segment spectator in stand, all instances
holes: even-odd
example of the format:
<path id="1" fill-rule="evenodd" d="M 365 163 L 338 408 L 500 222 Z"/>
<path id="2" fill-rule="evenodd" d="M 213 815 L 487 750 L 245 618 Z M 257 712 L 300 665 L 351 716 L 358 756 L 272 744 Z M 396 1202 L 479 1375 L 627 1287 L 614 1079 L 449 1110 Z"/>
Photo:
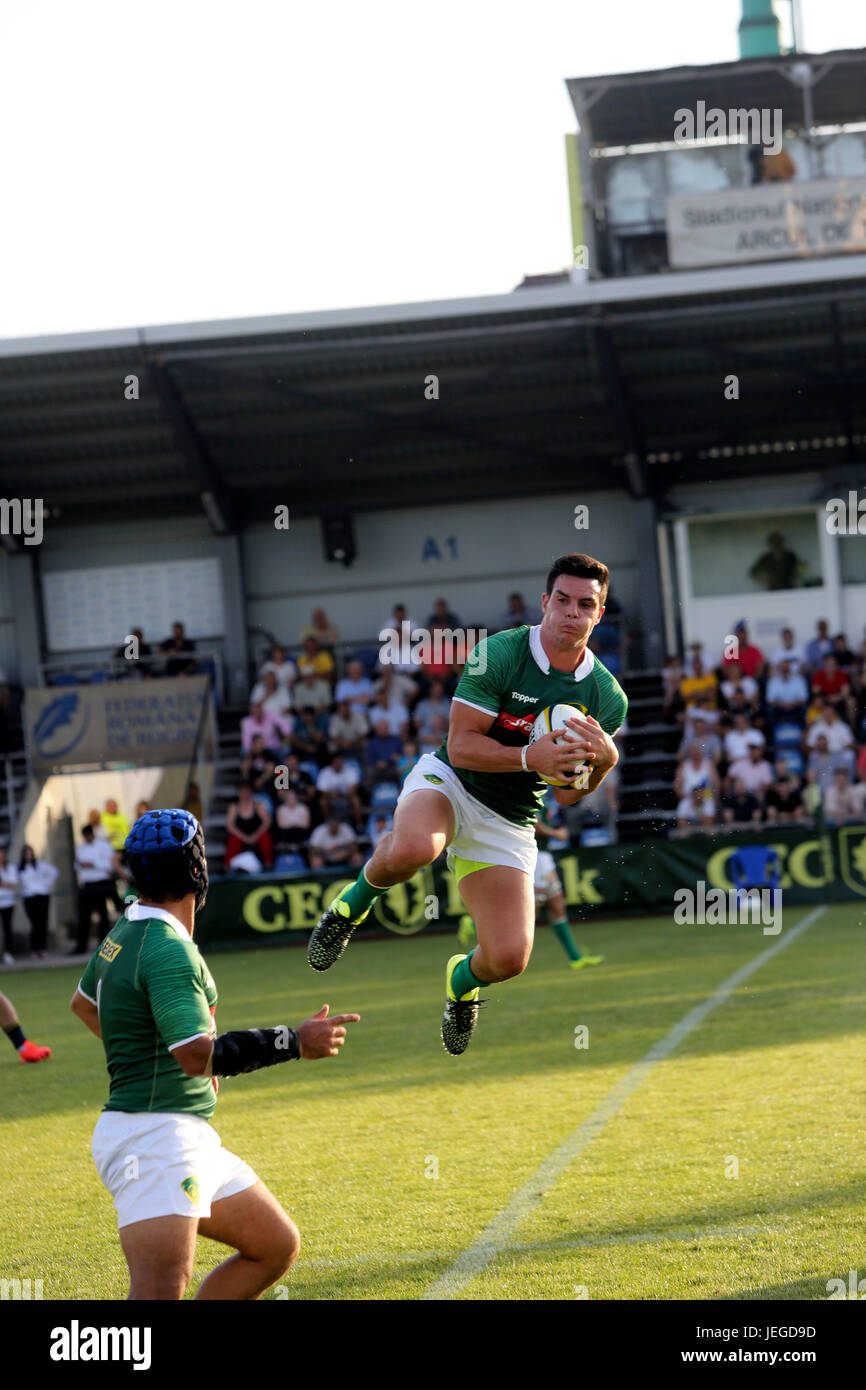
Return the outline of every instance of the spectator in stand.
<path id="1" fill-rule="evenodd" d="M 283 788 L 277 792 L 278 799 L 272 829 L 272 834 L 276 856 L 293 853 L 303 855 L 303 848 L 309 837 L 311 822 L 310 809 L 291 788 Z"/>
<path id="2" fill-rule="evenodd" d="M 829 750 L 835 752 L 851 748 L 854 744 L 853 734 L 848 724 L 841 719 L 834 705 L 825 700 L 821 716 L 811 724 L 806 735 L 806 746 L 810 748 L 815 746 L 822 736 L 826 738 Z"/>
<path id="3" fill-rule="evenodd" d="M 312 869 L 343 865 L 359 868 L 363 861 L 354 831 L 336 816 L 331 814 L 328 819 L 313 830 L 309 842 L 309 862 Z"/>
<path id="4" fill-rule="evenodd" d="M 115 662 L 119 667 L 117 677 L 121 679 L 128 677 L 153 678 L 153 650 L 145 641 L 141 628 L 132 628 L 129 635 L 134 639 L 133 643 L 126 641 L 115 651 Z"/>
<path id="5" fill-rule="evenodd" d="M 250 703 L 260 705 L 263 710 L 276 716 L 286 716 L 292 709 L 292 699 L 290 685 L 280 685 L 273 670 L 264 672 L 253 688 L 250 695 Z"/>
<path id="6" fill-rule="evenodd" d="M 816 635 L 807 645 L 805 651 L 806 664 L 811 672 L 822 668 L 824 657 L 833 650 L 833 644 L 829 634 L 828 624 L 825 618 L 817 621 L 816 630 Z"/>
<path id="7" fill-rule="evenodd" d="M 721 683 L 720 692 L 722 700 L 727 708 L 731 710 L 738 694 L 742 694 L 744 706 L 752 713 L 756 714 L 760 706 L 760 688 L 758 682 L 752 677 L 745 677 L 738 662 L 734 661 L 724 667 L 724 678 Z"/>
<path id="8" fill-rule="evenodd" d="M 396 704 L 411 708 L 418 696 L 418 686 L 415 679 L 389 665 L 379 666 L 379 674 L 373 684 L 373 698 L 384 691 L 387 696 L 389 705 Z"/>
<path id="9" fill-rule="evenodd" d="M 676 811 L 677 829 L 680 834 L 689 834 L 700 828 L 708 832 L 715 828 L 716 820 L 716 801 L 711 791 L 706 788 L 695 787 L 689 795 L 681 798 Z"/>
<path id="10" fill-rule="evenodd" d="M 692 802 L 692 793 L 697 789 L 707 792 L 718 802 L 719 782 L 718 774 L 711 760 L 703 755 L 697 744 L 693 744 L 677 771 L 674 784 L 674 788 L 681 805 Z M 680 815 L 679 808 L 676 815 Z"/>
<path id="11" fill-rule="evenodd" d="M 47 923 L 50 895 L 59 875 L 58 869 L 47 861 L 37 858 L 31 846 L 24 844 L 18 866 L 19 884 L 23 905 L 30 924 L 30 958 L 44 958 L 47 938 Z"/>
<path id="12" fill-rule="evenodd" d="M 792 664 L 787 658 L 779 662 L 777 671 L 768 679 L 765 696 L 772 729 L 784 723 L 792 723 L 804 727 L 809 691 L 804 676 L 793 669 Z"/>
<path id="13" fill-rule="evenodd" d="M 172 627 L 172 635 L 160 645 L 160 652 L 167 655 L 164 670 L 165 677 L 173 677 L 196 673 L 197 665 L 194 655 L 195 643 L 186 637 L 183 623 L 175 622 Z"/>
<path id="14" fill-rule="evenodd" d="M 318 713 L 328 709 L 332 702 L 332 690 L 330 684 L 322 678 L 314 675 L 311 671 L 307 671 L 297 680 L 292 693 L 293 705 L 295 709 L 311 708 Z"/>
<path id="15" fill-rule="evenodd" d="M 844 768 L 837 768 L 833 774 L 832 781 L 823 794 L 823 807 L 826 820 L 830 826 L 863 819 L 863 804 L 857 788 L 851 784 Z"/>
<path id="16" fill-rule="evenodd" d="M 417 737 L 421 753 L 435 753 L 447 737 L 448 731 L 448 720 L 444 715 L 434 714 L 418 732 Z"/>
<path id="17" fill-rule="evenodd" d="M 241 775 L 244 781 L 250 784 L 254 797 L 263 796 L 270 806 L 273 802 L 276 757 L 265 745 L 263 735 L 257 734 L 253 736 L 252 746 L 241 762 Z"/>
<path id="18" fill-rule="evenodd" d="M 100 817 L 101 825 L 105 835 L 112 847 L 117 852 L 122 851 L 130 831 L 129 822 L 123 813 L 119 811 L 117 800 L 108 799 L 105 804 L 105 808 Z"/>
<path id="19" fill-rule="evenodd" d="M 451 699 L 445 692 L 444 684 L 440 681 L 432 681 L 428 695 L 417 703 L 412 712 L 412 719 L 418 733 L 428 730 L 432 720 L 438 716 L 444 717 L 447 723 L 450 713 Z"/>
<path id="20" fill-rule="evenodd" d="M 727 676 L 728 671 L 732 665 L 738 664 L 744 676 L 749 676 L 759 682 L 764 672 L 764 656 L 760 649 L 749 642 L 747 626 L 743 619 L 735 625 L 733 636 L 737 639 L 737 645 L 735 651 L 730 655 L 723 655 L 721 664 L 723 669 L 723 675 Z"/>
<path id="21" fill-rule="evenodd" d="M 541 622 L 541 611 L 525 603 L 522 594 L 516 592 L 509 595 L 508 607 L 500 619 L 497 630 L 505 630 L 520 627 L 526 625 L 532 626 Z"/>
<path id="22" fill-rule="evenodd" d="M 384 836 L 389 833 L 392 828 L 392 818 L 384 814 L 378 814 L 375 818 L 371 832 L 370 839 L 372 847 L 375 849 Z"/>
<path id="23" fill-rule="evenodd" d="M 346 676 L 338 681 L 335 692 L 335 698 L 338 703 L 347 702 L 352 706 L 365 710 L 373 698 L 373 686 L 371 680 L 365 675 L 361 661 L 353 660 L 348 663 Z"/>
<path id="24" fill-rule="evenodd" d="M 761 807 L 756 797 L 748 791 L 740 778 L 734 780 L 731 793 L 722 799 L 721 806 L 723 824 L 730 826 L 741 826 L 761 822 Z"/>
<path id="25" fill-rule="evenodd" d="M 751 726 L 745 713 L 741 711 L 734 715 L 732 728 L 728 729 L 724 736 L 724 754 L 728 763 L 734 763 L 742 759 L 748 758 L 749 750 L 752 746 L 763 748 L 765 743 L 764 735 L 758 730 Z"/>
<path id="26" fill-rule="evenodd" d="M 691 706 L 696 704 L 701 696 L 709 695 L 714 709 L 717 704 L 718 679 L 714 671 L 705 670 L 702 660 L 696 656 L 691 663 L 689 674 L 685 675 L 680 682 L 679 691 L 686 713 Z"/>
<path id="27" fill-rule="evenodd" d="M 273 841 L 270 833 L 271 815 L 261 802 L 254 799 L 252 786 L 249 781 L 242 780 L 238 783 L 236 799 L 229 806 L 226 817 L 226 833 L 225 866 L 228 871 L 233 860 L 242 853 L 251 850 L 265 870 L 273 864 Z"/>
<path id="28" fill-rule="evenodd" d="M 804 822 L 806 818 L 806 810 L 801 792 L 796 780 L 783 762 L 776 764 L 776 779 L 766 792 L 764 807 L 765 818 L 768 823 L 796 824 Z"/>
<path id="29" fill-rule="evenodd" d="M 353 705 L 347 698 L 338 702 L 336 712 L 330 716 L 328 731 L 328 748 L 331 755 L 338 752 L 362 758 L 364 741 L 369 732 L 369 723 L 361 705 Z"/>
<path id="30" fill-rule="evenodd" d="M 682 700 L 679 693 L 679 687 L 685 673 L 681 659 L 677 654 L 668 655 L 667 661 L 662 670 L 663 702 L 663 716 L 666 722 L 673 722 L 676 715 L 683 710 Z"/>
<path id="31" fill-rule="evenodd" d="M 303 645 L 309 637 L 314 638 L 320 648 L 331 650 L 339 643 L 339 631 L 329 620 L 324 609 L 320 607 L 312 610 L 311 622 L 303 627 L 299 635 L 299 640 Z"/>
<path id="32" fill-rule="evenodd" d="M 287 757 L 285 766 L 286 770 L 280 780 L 282 785 L 284 781 L 289 789 L 295 791 L 300 801 L 309 806 L 312 812 L 316 805 L 316 793 L 315 782 L 308 772 L 302 769 L 297 754 L 291 752 Z"/>
<path id="33" fill-rule="evenodd" d="M 684 733 L 678 753 L 678 760 L 682 760 L 692 747 L 697 747 L 703 757 L 708 758 L 712 763 L 716 767 L 722 755 L 722 742 L 718 734 L 713 731 L 702 714 L 696 714 L 695 718 L 689 721 Z"/>
<path id="34" fill-rule="evenodd" d="M 418 682 L 422 693 L 426 694 L 434 680 L 442 682 L 449 693 L 456 687 L 457 667 L 455 663 L 456 648 L 453 639 L 446 639 L 443 630 L 436 628 L 431 633 L 422 650 L 422 659 L 418 674 Z"/>
<path id="35" fill-rule="evenodd" d="M 850 682 L 848 676 L 840 669 L 836 657 L 831 653 L 824 658 L 821 669 L 815 672 L 812 678 L 812 689 L 814 693 L 822 695 L 825 699 L 830 701 L 839 709 L 844 707 L 847 697 L 850 692 Z"/>
<path id="36" fill-rule="evenodd" d="M 329 716 L 324 712 L 305 707 L 301 709 L 295 718 L 294 727 L 290 741 L 292 749 L 305 761 L 315 762 L 320 766 L 324 765 L 328 757 Z"/>
<path id="37" fill-rule="evenodd" d="M 291 716 L 278 716 L 264 710 L 261 705 L 252 703 L 250 707 L 249 713 L 241 722 L 241 740 L 242 750 L 245 754 L 251 751 L 256 734 L 262 735 L 265 747 L 277 751 L 285 746 L 293 731 L 293 721 Z"/>
<path id="38" fill-rule="evenodd" d="M 12 925 L 12 919 L 19 880 L 18 871 L 14 864 L 9 864 L 6 847 L 0 846 L 0 919 L 2 923 L 3 951 L 3 963 L 7 965 L 14 964 Z"/>
<path id="39" fill-rule="evenodd" d="M 462 629 L 462 624 L 460 619 L 448 606 L 447 602 L 444 598 L 440 598 L 435 601 L 433 611 L 427 620 L 428 631 L 435 628 Z"/>
<path id="40" fill-rule="evenodd" d="M 397 672 L 414 678 L 417 672 L 417 662 L 411 658 L 411 634 L 418 629 L 415 621 L 408 613 L 406 606 L 402 604 L 396 604 L 389 619 L 384 623 L 379 633 L 380 640 L 384 644 L 391 633 L 395 633 L 401 649 L 399 661 L 389 661 L 388 664 Z M 406 638 L 407 651 L 403 653 L 404 638 Z M 406 660 L 401 659 L 405 654 Z"/>
<path id="41" fill-rule="evenodd" d="M 773 768 L 764 755 L 763 746 L 752 745 L 746 757 L 738 759 L 729 766 L 727 776 L 727 785 L 732 788 L 735 780 L 741 780 L 746 790 L 756 796 L 762 807 L 767 789 L 774 781 Z"/>
<path id="42" fill-rule="evenodd" d="M 809 786 L 816 787 L 822 800 L 833 781 L 836 770 L 844 770 L 847 780 L 852 781 L 856 764 L 853 751 L 850 747 L 834 751 L 830 749 L 826 735 L 820 733 L 808 757 L 806 779 Z"/>
<path id="43" fill-rule="evenodd" d="M 371 725 L 374 729 L 379 721 L 384 720 L 388 723 L 390 732 L 402 740 L 406 735 L 408 729 L 409 711 L 403 704 L 389 703 L 386 691 L 380 690 L 379 694 L 374 698 L 367 711 Z"/>
<path id="44" fill-rule="evenodd" d="M 329 764 L 320 770 L 316 783 L 323 819 L 333 815 L 341 815 L 350 809 L 356 824 L 361 822 L 361 804 L 358 791 L 359 779 L 358 769 L 352 763 L 347 763 L 341 754 L 337 754 L 331 760 Z"/>
<path id="45" fill-rule="evenodd" d="M 259 678 L 263 679 L 268 673 L 273 674 L 279 687 L 287 689 L 291 694 L 291 689 L 298 677 L 297 665 L 291 659 L 287 657 L 284 650 L 280 645 L 277 644 L 271 647 L 268 658 L 261 666 L 259 672 Z"/>
<path id="46" fill-rule="evenodd" d="M 389 772 L 396 773 L 396 767 L 402 751 L 403 741 L 401 737 L 393 732 L 387 717 L 374 718 L 373 733 L 367 741 L 365 752 L 366 763 L 371 782 L 376 780 Z"/>
<path id="47" fill-rule="evenodd" d="M 414 739 L 404 740 L 401 755 L 396 764 L 396 769 L 401 785 L 420 757 L 418 744 Z"/>
<path id="48" fill-rule="evenodd" d="M 795 642 L 794 633 L 790 627 L 786 627 L 781 630 L 780 639 L 780 644 L 770 656 L 770 666 L 777 671 L 783 661 L 788 661 L 791 673 L 802 673 L 806 663 L 805 649 Z"/>
<path id="49" fill-rule="evenodd" d="M 74 863 L 79 887 L 78 902 L 78 923 L 76 944 L 71 954 L 82 954 L 86 952 L 90 935 L 92 914 L 96 912 L 99 918 L 100 940 L 104 939 L 110 928 L 106 902 L 114 889 L 115 853 L 107 838 L 95 837 L 93 826 L 88 822 L 82 828 L 82 842 L 75 851 Z"/>
<path id="50" fill-rule="evenodd" d="M 832 654 L 835 658 L 839 669 L 851 679 L 852 672 L 857 664 L 857 656 L 849 647 L 844 633 L 839 633 L 833 638 L 832 647 Z"/>
<path id="51" fill-rule="evenodd" d="M 320 646 L 315 637 L 309 635 L 303 643 L 304 651 L 298 658 L 298 669 L 302 676 L 307 673 L 322 680 L 332 684 L 336 674 L 336 669 L 333 656 L 329 650 Z"/>

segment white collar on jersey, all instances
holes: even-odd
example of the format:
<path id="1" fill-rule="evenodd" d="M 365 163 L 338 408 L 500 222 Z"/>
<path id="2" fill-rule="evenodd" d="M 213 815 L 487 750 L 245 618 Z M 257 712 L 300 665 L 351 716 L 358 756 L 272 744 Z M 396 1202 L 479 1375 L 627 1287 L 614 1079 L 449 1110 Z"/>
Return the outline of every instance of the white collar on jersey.
<path id="1" fill-rule="evenodd" d="M 145 920 L 149 918 L 157 918 L 172 926 L 181 937 L 187 940 L 191 939 L 189 932 L 178 919 L 166 910 L 154 905 L 143 905 L 136 899 L 125 905 L 124 914 L 129 921 Z"/>
<path id="2" fill-rule="evenodd" d="M 540 624 L 530 627 L 529 641 L 530 651 L 537 665 L 547 675 L 550 670 L 550 661 L 542 645 L 540 634 Z M 583 680 L 592 672 L 595 662 L 594 654 L 587 648 L 583 659 L 573 673 L 575 681 Z"/>

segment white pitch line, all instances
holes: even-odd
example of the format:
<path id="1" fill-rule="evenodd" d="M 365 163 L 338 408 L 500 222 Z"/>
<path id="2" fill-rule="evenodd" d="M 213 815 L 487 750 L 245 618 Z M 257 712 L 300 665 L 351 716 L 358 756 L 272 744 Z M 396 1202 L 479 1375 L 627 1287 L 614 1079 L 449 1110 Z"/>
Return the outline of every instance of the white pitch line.
<path id="1" fill-rule="evenodd" d="M 763 965 L 807 930 L 827 909 L 823 906 L 814 909 L 795 927 L 752 960 L 737 970 L 709 997 L 690 1011 L 635 1064 L 631 1067 L 596 1108 L 561 1145 L 548 1156 L 514 1194 L 506 1208 L 494 1217 L 475 1242 L 458 1256 L 450 1268 L 423 1293 L 424 1300 L 451 1300 L 487 1267 L 490 1262 L 510 1245 L 513 1234 L 547 1190 L 570 1164 L 591 1144 L 660 1061 L 665 1060 L 689 1034 L 699 1027 L 713 1010 L 725 1002 L 738 987 Z"/>

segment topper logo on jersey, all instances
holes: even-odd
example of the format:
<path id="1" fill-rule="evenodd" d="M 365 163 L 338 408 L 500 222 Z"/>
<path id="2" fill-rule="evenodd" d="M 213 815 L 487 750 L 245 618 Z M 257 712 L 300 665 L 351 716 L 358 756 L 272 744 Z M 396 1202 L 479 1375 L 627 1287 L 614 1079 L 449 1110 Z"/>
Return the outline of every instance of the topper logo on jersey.
<path id="1" fill-rule="evenodd" d="M 513 699 L 522 701 L 526 703 L 537 704 L 538 702 L 538 697 L 527 695 L 517 691 L 511 691 L 511 698 Z"/>

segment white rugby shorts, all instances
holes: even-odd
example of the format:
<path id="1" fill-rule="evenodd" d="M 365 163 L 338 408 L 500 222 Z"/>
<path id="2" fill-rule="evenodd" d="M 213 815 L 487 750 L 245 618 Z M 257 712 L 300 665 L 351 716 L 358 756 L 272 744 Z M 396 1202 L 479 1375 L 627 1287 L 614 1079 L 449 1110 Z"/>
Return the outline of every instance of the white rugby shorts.
<path id="1" fill-rule="evenodd" d="M 515 824 L 484 805 L 469 793 L 453 769 L 431 753 L 422 755 L 406 778 L 397 805 L 419 790 L 436 790 L 448 798 L 454 814 L 455 833 L 448 847 L 447 856 L 448 866 L 453 869 L 455 857 L 491 864 L 515 867 L 530 876 L 534 875 L 537 851 L 534 827 Z"/>
<path id="2" fill-rule="evenodd" d="M 558 893 L 562 892 L 562 887 L 556 867 L 554 857 L 551 852 L 539 849 L 534 878 L 534 891 L 536 904 L 542 905 Z"/>
<path id="3" fill-rule="evenodd" d="M 199 1116 L 172 1112 L 136 1112 L 104 1111 L 96 1124 L 90 1149 L 101 1178 L 114 1200 L 119 1227 L 150 1218 L 174 1215 L 202 1218 L 210 1217 L 212 1203 L 245 1190 L 259 1180 L 250 1166 L 225 1149 L 211 1124 Z"/>

